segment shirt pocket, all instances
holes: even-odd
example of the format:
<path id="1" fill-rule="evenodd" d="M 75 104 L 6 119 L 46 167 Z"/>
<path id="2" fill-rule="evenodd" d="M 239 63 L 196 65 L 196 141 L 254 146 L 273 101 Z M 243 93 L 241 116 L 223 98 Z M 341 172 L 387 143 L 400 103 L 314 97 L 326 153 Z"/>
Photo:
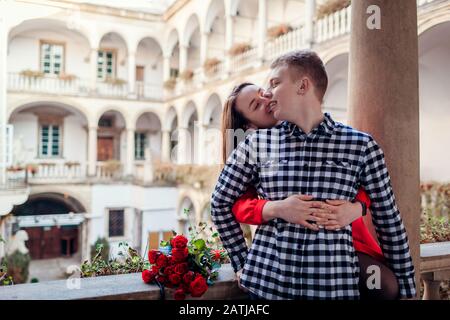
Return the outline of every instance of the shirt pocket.
<path id="1" fill-rule="evenodd" d="M 293 184 L 288 181 L 293 180 L 294 167 L 294 163 L 288 159 L 272 159 L 270 160 L 262 161 L 257 164 L 258 168 L 261 185 L 267 198 L 271 200 L 284 199 L 289 192 L 290 191 L 289 186 Z"/>
<path id="2" fill-rule="evenodd" d="M 345 160 L 332 160 L 328 159 L 317 163 L 312 174 L 311 183 L 313 188 L 323 194 L 324 198 L 352 198 L 355 188 L 358 172 L 358 167 L 354 165 L 350 162 Z"/>

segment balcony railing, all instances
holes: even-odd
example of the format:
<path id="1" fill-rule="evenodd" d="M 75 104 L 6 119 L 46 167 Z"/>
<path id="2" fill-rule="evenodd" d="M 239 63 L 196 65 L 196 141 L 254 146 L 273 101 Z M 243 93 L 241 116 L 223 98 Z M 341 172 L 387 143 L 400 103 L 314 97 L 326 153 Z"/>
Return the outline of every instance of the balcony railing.
<path id="1" fill-rule="evenodd" d="M 293 30 L 270 41 L 268 43 L 266 47 L 266 59 L 270 61 L 274 59 L 282 54 L 293 50 L 302 48 L 304 46 L 303 35 L 303 29 L 304 28 L 300 27 Z"/>
<path id="2" fill-rule="evenodd" d="M 66 95 L 89 95 L 89 86 L 88 81 L 80 79 L 65 80 L 55 77 L 46 76 L 36 77 L 26 76 L 19 73 L 8 73 L 8 89 L 14 91 L 23 91 L 37 93 L 63 94 Z"/>
<path id="3" fill-rule="evenodd" d="M 253 67 L 258 60 L 257 57 L 257 48 L 253 48 L 241 54 L 231 57 L 230 62 L 230 69 L 231 73 L 237 73 L 248 68 Z"/>
<path id="4" fill-rule="evenodd" d="M 315 25 L 316 31 L 315 41 L 318 43 L 335 38 L 339 36 L 344 35 L 350 32 L 351 22 L 351 6 L 343 9 L 327 16 L 317 21 Z"/>
<path id="5" fill-rule="evenodd" d="M 96 178 L 99 180 L 106 181 L 110 181 L 119 180 L 124 177 L 123 176 L 123 165 L 119 162 L 114 162 L 114 163 L 106 161 L 104 162 L 99 161 L 98 163 L 97 161 L 96 174 Z"/>
<path id="6" fill-rule="evenodd" d="M 129 94 L 129 86 L 126 84 L 117 84 L 99 81 L 95 85 L 95 89 L 92 85 L 92 82 L 86 79 L 81 79 L 77 78 L 69 80 L 59 78 L 55 76 L 28 76 L 18 73 L 8 73 L 8 90 L 19 92 L 44 93 L 59 95 L 88 96 L 92 96 L 110 98 L 135 99 L 142 100 L 150 99 L 161 100 L 163 96 L 162 86 L 152 85 L 140 82 L 136 83 L 137 94 L 133 96 Z"/>
<path id="7" fill-rule="evenodd" d="M 86 178 L 86 166 L 82 164 L 74 162 L 74 163 L 67 162 L 65 163 L 49 162 L 47 163 L 37 163 L 33 165 L 33 172 L 29 170 L 28 177 L 28 182 L 36 182 L 43 181 L 48 182 L 52 180 L 60 182 L 67 181 L 81 180 Z"/>

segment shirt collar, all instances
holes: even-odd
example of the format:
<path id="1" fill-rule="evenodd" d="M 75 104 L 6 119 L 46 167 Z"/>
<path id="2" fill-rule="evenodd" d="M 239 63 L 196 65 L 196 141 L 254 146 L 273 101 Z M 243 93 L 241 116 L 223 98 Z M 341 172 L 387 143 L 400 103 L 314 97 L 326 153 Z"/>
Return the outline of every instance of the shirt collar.
<path id="1" fill-rule="evenodd" d="M 310 132 L 313 133 L 321 135 L 322 134 L 326 136 L 331 137 L 335 128 L 335 123 L 330 114 L 328 113 L 324 113 L 324 118 L 322 122 L 315 128 Z M 285 131 L 285 133 L 289 136 L 291 136 L 294 132 L 299 131 L 297 132 L 301 135 L 305 135 L 305 134 L 301 128 L 299 128 L 296 124 L 286 121 L 281 122 L 281 126 Z"/>

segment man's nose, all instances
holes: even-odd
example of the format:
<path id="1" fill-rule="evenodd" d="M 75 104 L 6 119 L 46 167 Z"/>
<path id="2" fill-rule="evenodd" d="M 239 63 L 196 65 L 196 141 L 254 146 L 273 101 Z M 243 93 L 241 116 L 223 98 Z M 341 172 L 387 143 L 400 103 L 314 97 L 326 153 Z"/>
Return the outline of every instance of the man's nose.
<path id="1" fill-rule="evenodd" d="M 266 90 L 264 90 L 262 96 L 263 97 L 267 99 L 272 99 L 273 95 L 273 93 L 268 89 Z"/>

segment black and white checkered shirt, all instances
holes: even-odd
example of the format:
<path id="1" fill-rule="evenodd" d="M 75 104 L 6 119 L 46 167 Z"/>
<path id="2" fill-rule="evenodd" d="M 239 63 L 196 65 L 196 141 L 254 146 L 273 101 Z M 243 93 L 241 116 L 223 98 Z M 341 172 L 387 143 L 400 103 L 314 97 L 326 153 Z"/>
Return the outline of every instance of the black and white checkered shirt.
<path id="1" fill-rule="evenodd" d="M 370 198 L 373 220 L 385 258 L 397 277 L 402 298 L 415 296 L 414 268 L 410 254 L 407 235 L 398 210 L 382 151 L 371 136 L 332 120 L 329 114 L 325 114 L 323 122 L 307 135 L 296 125 L 286 121 L 271 129 L 258 130 L 246 137 L 230 155 L 214 190 L 211 203 L 212 217 L 224 246 L 229 254 L 235 271 L 243 268 L 241 284 L 255 294 L 266 299 L 359 299 L 358 280 L 360 270 L 352 239 L 351 225 L 336 231 L 329 231 L 323 228 L 313 231 L 297 224 L 288 223 L 282 219 L 275 219 L 258 227 L 249 252 L 240 227 L 231 210 L 236 199 L 244 193 L 250 185 L 254 185 L 263 198 L 271 200 L 281 200 L 293 194 L 313 195 L 317 200 L 334 199 L 354 200 L 360 185 L 365 189 Z"/>

